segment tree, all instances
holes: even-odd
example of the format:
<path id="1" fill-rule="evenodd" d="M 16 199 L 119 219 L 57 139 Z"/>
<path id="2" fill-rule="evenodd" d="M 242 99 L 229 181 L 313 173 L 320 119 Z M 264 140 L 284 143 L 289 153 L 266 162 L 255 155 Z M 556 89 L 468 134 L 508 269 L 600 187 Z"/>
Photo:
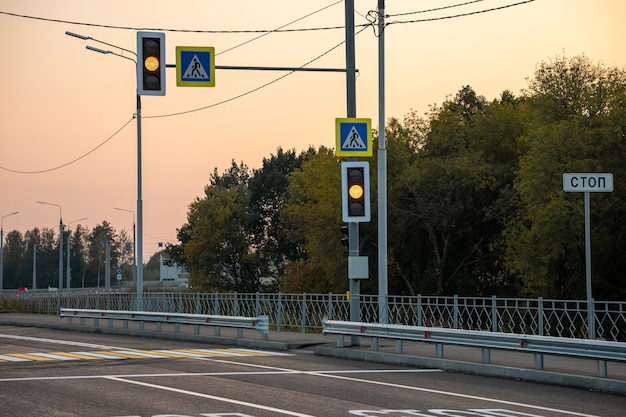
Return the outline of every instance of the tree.
<path id="1" fill-rule="evenodd" d="M 519 154 L 516 138 L 524 132 L 524 126 L 517 114 L 511 93 L 503 94 L 508 100 L 489 103 L 466 85 L 455 96 L 440 107 L 433 107 L 429 116 L 429 130 L 423 129 L 423 145 L 416 150 L 415 157 L 394 182 L 397 187 L 392 195 L 395 213 L 406 229 L 410 244 L 405 246 L 404 251 L 414 248 L 417 252 L 411 252 L 413 259 L 404 262 L 420 279 L 416 282 L 410 282 L 410 288 L 417 287 L 420 291 L 440 293 L 480 293 L 493 290 L 508 280 L 499 270 L 503 253 L 500 242 L 503 227 L 496 215 L 503 216 L 503 197 L 512 184 Z"/>
<path id="2" fill-rule="evenodd" d="M 190 205 L 186 224 L 179 230 L 178 235 L 181 245 L 168 245 L 166 250 L 171 262 L 186 266 L 190 273 L 191 284 L 195 288 L 206 290 L 254 291 L 258 290 L 265 272 L 257 253 L 253 251 L 251 235 L 247 232 L 251 221 L 250 208 L 250 196 L 248 188 L 249 170 L 242 162 L 239 166 L 233 161 L 231 166 L 221 177 L 215 170 L 210 179 L 210 185 L 205 186 L 205 195 L 203 199 L 198 198 Z"/>
<path id="3" fill-rule="evenodd" d="M 288 265 L 281 283 L 283 291 L 332 292 L 344 292 L 348 285 L 346 263 L 346 253 L 341 242 L 340 228 L 342 224 L 341 216 L 340 165 L 332 150 L 323 147 L 315 154 L 309 154 L 307 159 L 302 162 L 302 167 L 293 171 L 289 177 L 289 186 L 288 201 L 284 208 L 284 223 L 287 227 L 292 242 L 299 242 L 297 251 L 302 254 L 300 259 Z"/>
<path id="4" fill-rule="evenodd" d="M 277 154 L 263 159 L 263 167 L 255 171 L 249 181 L 251 218 L 250 231 L 255 251 L 259 254 L 259 260 L 264 263 L 264 269 L 278 284 L 287 264 L 299 258 L 298 247 L 298 242 L 293 241 L 285 226 L 281 221 L 281 213 L 286 202 L 289 182 L 289 176 L 294 170 L 301 167 L 303 158 L 315 151 L 310 150 L 297 156 L 294 150 L 285 152 L 279 147 Z"/>
<path id="5" fill-rule="evenodd" d="M 530 83 L 526 94 L 533 120 L 529 131 L 522 139 L 528 150 L 521 161 L 515 188 L 518 211 L 507 233 L 507 267 L 524 279 L 526 294 L 562 298 L 585 297 L 585 278 L 582 196 L 562 192 L 562 173 L 567 172 L 611 172 L 618 178 L 626 176 L 623 162 L 626 133 L 626 75 L 624 71 L 592 63 L 584 56 L 568 59 L 564 57 L 540 65 Z M 626 195 L 622 187 L 617 187 L 611 195 L 593 195 L 592 247 L 601 248 L 594 260 L 594 283 L 602 289 L 596 295 L 610 298 L 624 296 L 623 285 L 617 285 L 623 277 L 615 272 L 626 266 L 626 256 L 623 251 L 625 230 L 620 218 Z"/>
<path id="6" fill-rule="evenodd" d="M 23 266 L 23 258 L 26 246 L 22 234 L 18 231 L 11 231 L 6 236 L 3 244 L 2 251 L 4 269 L 3 274 L 4 280 L 3 284 L 4 288 L 12 288 L 25 287 L 29 286 L 26 273 L 27 272 Z"/>

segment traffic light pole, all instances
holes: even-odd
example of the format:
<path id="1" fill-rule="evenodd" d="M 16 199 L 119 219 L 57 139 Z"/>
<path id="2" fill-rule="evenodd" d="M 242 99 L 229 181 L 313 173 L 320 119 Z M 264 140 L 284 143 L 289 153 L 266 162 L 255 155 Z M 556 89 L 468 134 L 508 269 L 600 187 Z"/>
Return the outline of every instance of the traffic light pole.
<path id="1" fill-rule="evenodd" d="M 355 52 L 354 2 L 354 0 L 345 0 L 346 55 L 346 82 L 347 104 L 347 118 L 356 118 L 356 75 Z M 350 321 L 357 322 L 361 321 L 360 314 L 360 279 L 349 278 L 350 300 Z M 348 223 L 349 243 L 349 256 L 359 256 L 359 223 L 355 222 Z M 357 336 L 351 336 L 351 343 L 354 347 L 360 345 L 360 338 Z M 353 162 L 357 158 L 348 158 Z"/>

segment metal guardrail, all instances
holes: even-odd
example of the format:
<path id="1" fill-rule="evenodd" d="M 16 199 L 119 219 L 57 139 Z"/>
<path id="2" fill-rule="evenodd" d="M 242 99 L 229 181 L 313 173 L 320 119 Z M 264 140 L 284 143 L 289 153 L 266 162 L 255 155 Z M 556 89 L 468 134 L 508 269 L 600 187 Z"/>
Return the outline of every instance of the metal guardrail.
<path id="1" fill-rule="evenodd" d="M 215 336 L 220 336 L 220 327 L 231 327 L 237 329 L 237 337 L 243 337 L 243 329 L 250 329 L 260 332 L 263 340 L 267 340 L 269 332 L 269 320 L 268 316 L 249 317 L 176 313 L 120 310 L 104 310 L 60 308 L 60 317 L 68 318 L 68 324 L 72 324 L 73 318 L 80 318 L 83 327 L 87 318 L 94 320 L 94 326 L 98 328 L 100 319 L 105 319 L 109 321 L 108 326 L 112 327 L 112 320 L 122 320 L 124 328 L 128 328 L 128 321 L 138 321 L 140 330 L 144 329 L 143 322 L 155 322 L 157 331 L 161 331 L 161 324 L 166 323 L 172 323 L 176 332 L 180 332 L 180 324 L 194 325 L 194 334 L 199 334 L 200 326 L 211 326 L 215 328 Z"/>
<path id="2" fill-rule="evenodd" d="M 372 338 L 372 350 L 378 350 L 378 338 L 396 340 L 396 353 L 403 353 L 403 341 L 426 342 L 435 344 L 437 358 L 444 359 L 444 344 L 478 347 L 482 348 L 482 363 L 490 364 L 491 348 L 513 350 L 535 354 L 535 369 L 544 369 L 543 354 L 571 356 L 597 360 L 597 376 L 602 377 L 608 377 L 607 361 L 615 361 L 626 362 L 626 343 L 598 340 L 579 339 L 494 332 L 430 327 L 324 320 L 323 325 L 323 333 L 338 335 L 337 347 L 345 347 L 344 336 L 360 336 Z"/>

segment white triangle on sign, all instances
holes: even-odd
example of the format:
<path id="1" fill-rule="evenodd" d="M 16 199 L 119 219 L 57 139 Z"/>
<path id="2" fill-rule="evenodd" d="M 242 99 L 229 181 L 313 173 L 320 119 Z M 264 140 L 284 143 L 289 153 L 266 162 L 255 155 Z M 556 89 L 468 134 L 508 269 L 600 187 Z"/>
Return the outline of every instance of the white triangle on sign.
<path id="1" fill-rule="evenodd" d="M 343 149 L 368 149 L 364 141 L 354 126 L 352 126 L 351 130 L 344 140 L 344 141 L 341 147 Z"/>
<path id="2" fill-rule="evenodd" d="M 192 59 L 183 75 L 183 78 L 188 79 L 208 79 L 209 77 L 198 57 L 195 53 Z"/>

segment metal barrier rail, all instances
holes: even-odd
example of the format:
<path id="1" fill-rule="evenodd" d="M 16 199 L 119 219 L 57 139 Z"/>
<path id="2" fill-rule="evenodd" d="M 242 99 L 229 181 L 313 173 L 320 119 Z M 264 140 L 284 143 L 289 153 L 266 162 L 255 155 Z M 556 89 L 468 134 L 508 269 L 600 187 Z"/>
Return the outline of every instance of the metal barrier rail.
<path id="1" fill-rule="evenodd" d="M 403 341 L 410 341 L 435 343 L 437 358 L 444 359 L 444 344 L 469 346 L 482 348 L 482 363 L 489 364 L 491 360 L 490 348 L 513 350 L 535 354 L 535 369 L 544 370 L 543 354 L 571 356 L 597 360 L 597 377 L 608 377 L 607 361 L 626 362 L 626 343 L 609 341 L 514 334 L 506 333 L 417 326 L 396 325 L 343 321 L 323 320 L 323 333 L 338 335 L 337 347 L 345 347 L 344 336 L 360 336 L 372 338 L 372 350 L 378 350 L 378 338 L 396 340 L 396 353 L 403 353 Z"/>
<path id="2" fill-rule="evenodd" d="M 112 327 L 112 320 L 122 320 L 124 328 L 128 328 L 128 321 L 138 321 L 140 330 L 144 329 L 143 322 L 155 322 L 157 331 L 161 331 L 161 324 L 166 323 L 173 323 L 176 332 L 180 332 L 180 324 L 194 325 L 194 334 L 199 334 L 200 326 L 211 326 L 215 328 L 215 336 L 220 336 L 220 327 L 231 327 L 237 329 L 237 337 L 243 337 L 243 329 L 250 329 L 260 332 L 263 340 L 267 340 L 269 332 L 269 317 L 263 315 L 255 317 L 189 314 L 181 313 L 155 312 L 139 311 L 82 309 L 60 308 L 60 317 L 68 317 L 68 324 L 72 324 L 72 318 L 81 318 L 81 326 L 85 326 L 85 319 L 90 318 L 94 320 L 94 326 L 98 327 L 100 318 L 109 320 L 109 327 Z"/>

